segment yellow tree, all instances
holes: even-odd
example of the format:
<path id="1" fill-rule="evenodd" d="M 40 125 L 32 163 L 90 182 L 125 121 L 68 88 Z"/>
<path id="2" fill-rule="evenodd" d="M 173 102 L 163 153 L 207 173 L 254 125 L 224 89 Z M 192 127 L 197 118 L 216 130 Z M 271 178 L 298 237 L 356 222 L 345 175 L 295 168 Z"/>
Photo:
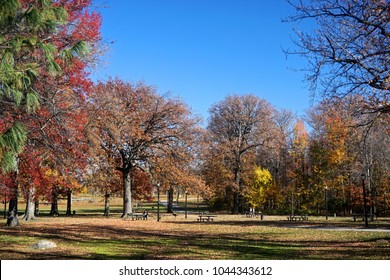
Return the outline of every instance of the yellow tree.
<path id="1" fill-rule="evenodd" d="M 269 170 L 257 167 L 253 171 L 253 173 L 251 177 L 250 186 L 249 190 L 246 196 L 247 201 L 250 206 L 255 209 L 263 208 L 267 201 L 273 198 L 275 194 L 273 192 L 273 183 L 272 185 L 273 180 L 272 176 Z"/>

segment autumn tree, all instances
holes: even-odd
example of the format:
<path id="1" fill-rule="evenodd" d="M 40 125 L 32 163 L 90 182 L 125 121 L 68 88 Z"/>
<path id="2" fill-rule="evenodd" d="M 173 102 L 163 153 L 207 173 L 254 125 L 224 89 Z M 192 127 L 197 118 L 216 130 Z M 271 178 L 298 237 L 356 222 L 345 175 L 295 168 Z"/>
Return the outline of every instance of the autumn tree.
<path id="1" fill-rule="evenodd" d="M 85 177 L 84 185 L 95 194 L 101 194 L 104 198 L 104 216 L 110 216 L 110 202 L 112 195 L 120 192 L 122 188 L 120 180 L 116 173 L 115 169 L 116 165 L 114 158 L 110 154 L 106 154 L 106 151 L 95 145 L 89 145 L 89 153 L 90 157 L 88 161 L 87 168 L 87 174 Z M 87 128 L 88 131 L 88 125 Z"/>
<path id="2" fill-rule="evenodd" d="M 23 173 L 17 171 L 19 176 L 25 176 L 19 181 L 24 183 L 22 187 L 26 188 L 25 194 L 36 193 L 34 199 L 43 192 L 48 191 L 51 187 L 42 183 L 37 184 L 46 165 L 54 166 L 64 176 L 71 175 L 70 170 L 74 173 L 80 165 L 74 163 L 81 163 L 85 157 L 83 145 L 83 124 L 85 120 L 83 99 L 91 83 L 85 70 L 94 55 L 100 36 L 100 18 L 98 14 L 89 10 L 91 1 L 72 0 L 52 1 L 29 1 L 25 0 L 11 5 L 12 1 L 8 1 L 8 10 L 12 5 L 15 16 L 9 23 L 21 28 L 5 29 L 6 42 L 13 46 L 17 46 L 16 50 L 6 47 L 0 49 L 12 52 L 13 58 L 11 65 L 20 76 L 22 90 L 16 87 L 18 83 L 12 77 L 12 72 L 5 61 L 6 70 L 4 76 L 17 84 L 3 84 L 2 88 L 11 91 L 19 92 L 20 98 L 15 101 L 6 96 L 9 106 L 12 100 L 16 105 L 6 112 L 8 123 L 12 124 L 13 120 L 23 124 L 24 129 L 28 134 L 28 138 L 24 140 L 26 157 L 21 156 L 18 162 L 23 165 L 23 161 L 28 162 L 28 155 L 35 154 L 35 163 L 39 168 L 26 168 Z M 39 188 L 39 192 L 32 192 L 28 190 L 31 185 L 26 182 L 34 181 Z M 34 217 L 30 210 L 24 217 Z M 77 157 L 77 161 L 70 159 Z"/>
<path id="3" fill-rule="evenodd" d="M 220 153 L 218 149 L 214 145 L 210 145 L 210 147 L 206 148 L 201 155 L 203 162 L 201 167 L 201 171 L 202 177 L 210 190 L 211 194 L 206 200 L 210 206 L 214 209 L 219 209 L 230 210 L 232 205 L 230 199 L 229 190 L 231 189 L 227 186 L 230 186 L 233 180 L 233 176 L 228 164 L 224 154 Z M 208 137 L 206 137 L 206 141 L 212 144 L 212 140 Z"/>
<path id="4" fill-rule="evenodd" d="M 324 97 L 320 106 L 328 106 L 324 111 L 316 116 L 322 126 L 314 128 L 310 148 L 312 161 L 311 166 L 311 179 L 313 184 L 324 184 L 326 180 L 331 189 L 332 202 L 336 209 L 344 208 L 349 205 L 345 185 L 361 184 L 359 174 L 364 173 L 371 178 L 367 183 L 372 184 L 371 170 L 374 157 L 371 145 L 375 142 L 378 135 L 370 130 L 385 119 L 389 109 L 389 44 L 390 40 L 389 23 L 390 1 L 374 0 L 360 1 L 348 0 L 336 1 L 318 0 L 314 1 L 298 0 L 292 0 L 288 1 L 295 9 L 295 14 L 286 19 L 295 24 L 296 38 L 296 48 L 285 52 L 301 55 L 307 59 L 308 65 L 306 69 L 308 73 L 307 78 L 310 83 L 314 94 L 319 93 Z M 332 106 L 339 108 L 335 110 Z"/>
<path id="5" fill-rule="evenodd" d="M 99 146 L 113 157 L 116 163 L 116 169 L 122 174 L 123 198 L 123 209 L 122 218 L 133 212 L 132 202 L 133 180 L 134 169 L 140 169 L 146 171 L 153 167 L 153 160 L 156 156 L 163 155 L 174 160 L 181 157 L 180 151 L 187 149 L 187 144 L 191 142 L 194 130 L 197 125 L 197 120 L 192 117 L 187 106 L 177 99 L 157 94 L 152 87 L 142 84 L 135 85 L 116 79 L 111 79 L 106 82 L 97 84 L 89 100 L 89 110 L 91 118 L 89 132 L 92 144 Z"/>
<path id="6" fill-rule="evenodd" d="M 54 54 L 57 50 L 51 42 L 46 40 L 59 25 L 66 23 L 66 11 L 61 7 L 52 5 L 52 1 L 45 1 L 38 3 L 28 3 L 32 1 L 9 0 L 0 2 L 0 54 L 1 58 L 0 67 L 0 99 L 2 111 L 0 113 L 1 120 L 0 125 L 0 161 L 3 171 L 16 170 L 16 156 L 21 152 L 27 138 L 24 124 L 14 116 L 15 111 L 27 112 L 34 112 L 39 106 L 39 96 L 33 84 L 38 78 L 41 70 L 53 73 L 60 69 L 55 59 Z"/>
<path id="7" fill-rule="evenodd" d="M 311 83 L 313 90 L 321 93 L 326 97 L 344 98 L 349 95 L 364 95 L 365 106 L 360 108 L 360 112 L 377 112 L 388 113 L 389 109 L 390 70 L 389 66 L 390 44 L 390 32 L 389 28 L 390 14 L 390 2 L 383 0 L 365 0 L 361 1 L 349 0 L 317 0 L 313 1 L 299 0 L 292 0 L 288 2 L 295 8 L 296 13 L 289 18 L 290 22 L 297 23 L 296 32 L 297 38 L 294 42 L 298 48 L 289 52 L 301 55 L 307 59 L 309 74 L 307 78 Z M 309 23 L 302 28 L 298 26 Z"/>
<path id="8" fill-rule="evenodd" d="M 152 181 L 160 183 L 160 191 L 167 191 L 167 213 L 173 213 L 174 194 L 175 190 L 179 193 L 179 190 L 186 191 L 190 193 L 197 194 L 204 196 L 207 188 L 205 186 L 203 181 L 198 173 L 199 167 L 198 167 L 200 159 L 196 157 L 199 155 L 199 143 L 202 130 L 200 128 L 192 129 L 192 138 L 186 140 L 186 146 L 182 143 L 178 142 L 179 146 L 174 149 L 175 153 L 161 153 L 157 152 L 154 157 L 150 159 L 149 163 L 150 167 L 150 172 L 152 176 Z"/>
<path id="9" fill-rule="evenodd" d="M 384 211 L 388 204 L 385 198 L 388 191 L 388 187 L 387 183 L 389 178 L 389 162 L 388 160 L 390 151 L 389 148 L 389 131 L 388 127 L 389 121 L 388 115 L 386 115 L 367 126 L 359 127 L 360 140 L 356 146 L 359 153 L 357 157 L 357 163 L 358 171 L 366 176 L 365 185 L 366 183 L 366 195 L 370 213 L 376 213 Z M 360 194 L 359 202 L 361 206 L 363 201 Z"/>
<path id="10" fill-rule="evenodd" d="M 272 184 L 273 179 L 271 173 L 267 169 L 259 168 L 261 167 L 256 167 L 251 175 L 251 179 L 248 190 L 246 195 L 247 203 L 251 205 L 251 207 L 258 210 L 263 209 L 268 201 L 274 199 L 276 195 L 273 188 L 273 182 Z"/>
<path id="11" fill-rule="evenodd" d="M 230 174 L 231 180 L 227 188 L 232 190 L 233 194 L 233 213 L 239 213 L 239 197 L 243 195 L 244 188 L 243 179 L 245 162 L 257 148 L 268 144 L 272 141 L 273 122 L 272 118 L 273 114 L 273 108 L 265 101 L 253 95 L 247 95 L 232 95 L 227 97 L 222 101 L 212 106 L 210 110 L 210 117 L 207 129 L 211 136 L 211 142 L 212 146 L 219 154 L 223 156 L 223 164 L 226 164 Z"/>
<path id="12" fill-rule="evenodd" d="M 297 116 L 289 110 L 281 109 L 276 112 L 274 119 L 275 129 L 273 145 L 272 149 L 263 150 L 262 153 L 266 156 L 260 163 L 260 160 L 257 164 L 269 170 L 272 175 L 274 192 L 278 194 L 278 200 L 271 201 L 270 205 L 275 210 L 282 211 L 286 209 L 291 196 L 289 171 L 293 164 L 293 160 L 291 150 L 293 146 L 294 134 L 294 129 L 297 122 Z"/>
<path id="13" fill-rule="evenodd" d="M 289 151 L 292 146 L 293 140 L 293 136 L 294 128 L 297 122 L 297 116 L 293 113 L 285 109 L 277 111 L 275 115 L 274 120 L 276 128 L 275 138 L 276 142 L 275 149 L 273 150 L 274 154 L 272 160 L 275 171 L 274 177 L 278 184 L 282 186 L 287 186 L 287 168 L 289 164 Z"/>
<path id="14" fill-rule="evenodd" d="M 324 195 L 325 185 L 327 189 L 329 205 L 332 211 L 345 214 L 350 211 L 353 198 L 350 190 L 354 184 L 361 185 L 360 179 L 360 175 L 364 169 L 362 162 L 363 143 L 364 133 L 368 127 L 365 125 L 357 125 L 363 122 L 361 117 L 367 118 L 367 115 L 359 115 L 358 119 L 354 113 L 360 105 L 361 98 L 357 97 L 336 100 L 329 99 L 325 99 L 309 111 L 307 119 L 312 128 L 309 144 L 309 163 L 310 183 L 312 187 L 318 194 L 312 198 L 323 207 L 324 203 Z"/>
<path id="15" fill-rule="evenodd" d="M 298 120 L 294 127 L 293 132 L 292 145 L 289 152 L 291 157 L 291 165 L 288 171 L 289 184 L 289 188 L 291 192 L 291 199 L 292 211 L 296 208 L 306 208 L 306 203 L 310 201 L 309 196 L 310 189 L 308 185 L 308 163 L 307 159 L 308 145 L 309 135 L 302 120 Z"/>

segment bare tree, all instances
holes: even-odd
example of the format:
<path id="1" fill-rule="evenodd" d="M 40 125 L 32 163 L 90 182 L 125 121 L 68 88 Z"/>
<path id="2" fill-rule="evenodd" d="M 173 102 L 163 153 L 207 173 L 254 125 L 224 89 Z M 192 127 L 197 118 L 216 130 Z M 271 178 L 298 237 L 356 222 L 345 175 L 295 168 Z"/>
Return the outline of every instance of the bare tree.
<path id="1" fill-rule="evenodd" d="M 368 113 L 375 112 L 390 113 L 390 24 L 390 2 L 383 0 L 364 0 L 360 1 L 350 0 L 287 0 L 295 9 L 297 13 L 286 20 L 296 24 L 295 29 L 297 37 L 295 41 L 297 50 L 286 50 L 287 53 L 299 54 L 309 60 L 307 80 L 311 82 L 313 93 L 319 92 L 326 97 L 343 98 L 349 95 L 360 95 L 364 97 L 365 105 L 360 112 Z M 303 22 L 309 25 L 301 27 Z M 304 31 L 308 26 L 311 31 Z"/>

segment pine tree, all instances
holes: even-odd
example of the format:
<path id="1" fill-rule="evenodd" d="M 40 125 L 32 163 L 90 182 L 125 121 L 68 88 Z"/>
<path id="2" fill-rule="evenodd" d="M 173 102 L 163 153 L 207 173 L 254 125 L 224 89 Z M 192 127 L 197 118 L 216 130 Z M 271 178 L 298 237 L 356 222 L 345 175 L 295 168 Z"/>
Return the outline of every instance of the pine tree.
<path id="1" fill-rule="evenodd" d="M 86 45 L 81 42 L 60 51 L 57 49 L 58 43 L 53 41 L 53 36 L 61 27 L 66 25 L 68 21 L 67 10 L 50 0 L 31 1 L 21 0 L 8 0 L 0 2 L 0 103 L 1 107 L 0 116 L 0 166 L 3 172 L 8 172 L 16 170 L 16 157 L 22 151 L 27 139 L 27 132 L 20 116 L 33 113 L 40 107 L 41 97 L 36 85 L 39 78 L 47 74 L 54 76 L 61 72 L 61 61 L 70 61 L 71 57 L 86 52 Z"/>
<path id="2" fill-rule="evenodd" d="M 27 139 L 25 126 L 12 116 L 15 112 L 22 110 L 28 113 L 34 112 L 39 106 L 39 99 L 38 94 L 34 88 L 33 83 L 38 77 L 44 61 L 48 70 L 53 73 L 60 70 L 54 56 L 55 50 L 52 44 L 46 43 L 40 34 L 49 34 L 55 30 L 56 26 L 66 21 L 66 14 L 62 8 L 53 6 L 51 1 L 38 1 L 34 4 L 28 4 L 23 1 L 13 0 L 8 0 L 0 2 L 0 58 L 0 101 L 2 109 L 0 113 L 1 120 L 0 125 L 0 164 L 3 172 L 8 172 L 16 169 L 16 157 L 22 150 Z M 44 52 L 44 60 L 36 54 L 40 51 Z"/>

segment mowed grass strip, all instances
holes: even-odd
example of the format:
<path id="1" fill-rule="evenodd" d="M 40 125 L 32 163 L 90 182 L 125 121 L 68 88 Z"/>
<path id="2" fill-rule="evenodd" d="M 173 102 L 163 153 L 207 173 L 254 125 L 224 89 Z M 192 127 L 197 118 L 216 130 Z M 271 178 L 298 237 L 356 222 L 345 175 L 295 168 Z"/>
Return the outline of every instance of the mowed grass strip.
<path id="1" fill-rule="evenodd" d="M 21 227 L 14 228 L 0 227 L 0 259 L 164 259 L 275 259 L 279 260 L 288 259 L 390 259 L 390 232 L 372 232 L 325 230 L 317 228 L 323 225 L 320 220 L 306 223 L 291 223 L 284 221 L 284 217 L 269 217 L 264 221 L 229 215 L 218 215 L 214 222 L 204 222 L 200 223 L 196 221 L 197 216 L 191 214 L 186 220 L 182 214 L 176 217 L 166 215 L 160 223 L 153 219 L 145 221 L 134 221 L 130 219 L 121 219 L 117 216 L 108 218 L 98 217 L 43 217 L 31 222 L 23 222 Z M 42 239 L 46 239 L 56 242 L 57 248 L 42 250 L 33 249 L 32 245 Z M 351 229 L 357 228 L 356 223 L 350 222 Z M 342 226 L 348 225 L 346 221 L 340 219 Z M 333 225 L 336 229 L 338 224 Z"/>

